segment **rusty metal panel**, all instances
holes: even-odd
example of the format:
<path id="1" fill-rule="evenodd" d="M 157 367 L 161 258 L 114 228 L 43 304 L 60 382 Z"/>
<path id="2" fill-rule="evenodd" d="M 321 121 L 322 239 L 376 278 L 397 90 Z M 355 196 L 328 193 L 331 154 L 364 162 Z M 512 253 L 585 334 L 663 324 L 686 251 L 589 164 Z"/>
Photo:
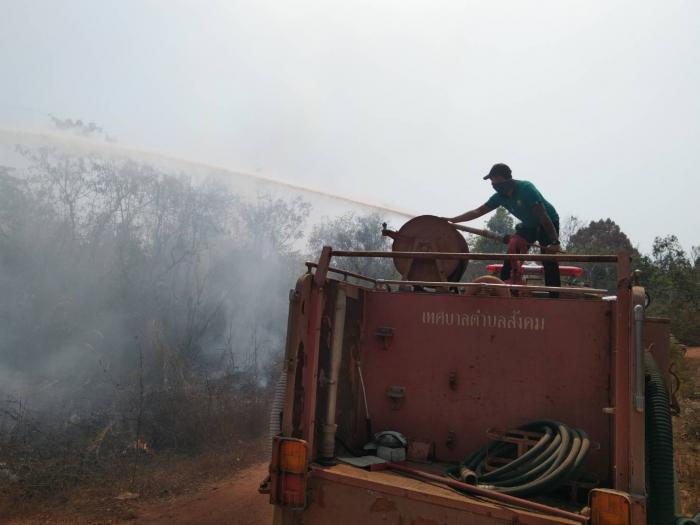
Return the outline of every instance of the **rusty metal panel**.
<path id="1" fill-rule="evenodd" d="M 620 254 L 618 262 L 618 276 L 617 299 L 614 311 L 613 379 L 612 396 L 614 408 L 613 459 L 614 488 L 624 491 L 630 491 L 630 442 L 632 438 L 630 428 L 632 405 L 630 363 L 630 344 L 632 340 L 632 308 L 630 275 L 631 271 L 631 263 L 629 255 Z"/>
<path id="2" fill-rule="evenodd" d="M 281 430 L 282 435 L 290 437 L 295 435 L 294 418 L 295 414 L 298 422 L 300 418 L 301 406 L 295 406 L 296 393 L 304 391 L 299 376 L 299 385 L 297 376 L 304 366 L 298 362 L 303 359 L 304 342 L 307 334 L 305 328 L 308 323 L 308 309 L 306 305 L 309 299 L 313 278 L 309 273 L 298 279 L 295 289 L 290 292 L 290 303 L 288 317 L 287 340 L 286 338 L 284 368 L 286 375 L 285 408 L 282 415 Z"/>
<path id="3" fill-rule="evenodd" d="M 370 525 L 464 525 L 492 525 L 496 523 L 516 523 L 532 525 L 577 524 L 566 519 L 511 508 L 460 495 L 446 488 L 386 472 L 369 472 L 342 464 L 331 468 L 313 471 L 309 481 L 310 493 L 309 506 L 300 516 L 305 525 L 355 525 L 359 523 Z"/>
<path id="4" fill-rule="evenodd" d="M 363 337 L 361 355 L 374 430 L 393 429 L 424 442 L 435 442 L 435 457 L 446 460 L 458 460 L 487 442 L 486 430 L 491 427 L 513 428 L 530 421 L 545 418 L 558 420 L 584 429 L 601 448 L 591 452 L 588 468 L 603 481 L 609 479 L 610 421 L 602 410 L 609 405 L 611 309 L 610 303 L 598 300 L 585 300 L 484 297 L 469 297 L 450 294 L 390 293 L 377 291 L 366 293 Z M 394 328 L 390 342 L 379 336 L 381 326 Z"/>
<path id="5" fill-rule="evenodd" d="M 318 378 L 319 349 L 322 317 L 324 306 L 324 289 L 316 287 L 314 282 L 306 307 L 310 309 L 308 316 L 308 325 L 304 327 L 305 331 L 304 365 L 302 374 L 303 394 L 303 408 L 301 414 L 302 438 L 308 442 L 310 450 L 314 451 Z"/>

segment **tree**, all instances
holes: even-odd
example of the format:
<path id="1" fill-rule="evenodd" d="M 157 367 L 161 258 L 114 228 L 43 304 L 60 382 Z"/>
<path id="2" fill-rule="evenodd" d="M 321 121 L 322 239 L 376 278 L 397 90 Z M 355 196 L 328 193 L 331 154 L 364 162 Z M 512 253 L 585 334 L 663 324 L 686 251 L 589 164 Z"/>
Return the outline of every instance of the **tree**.
<path id="1" fill-rule="evenodd" d="M 683 343 L 695 345 L 700 344 L 700 266 L 689 259 L 675 235 L 655 238 L 651 256 L 641 256 L 637 264 L 642 271 L 642 280 L 652 300 L 649 310 L 649 314 L 664 316 L 670 319 L 672 332 Z"/>
<path id="2" fill-rule="evenodd" d="M 671 277 L 679 277 L 690 269 L 693 264 L 687 257 L 685 251 L 681 246 L 678 239 L 675 235 L 669 235 L 664 237 L 656 237 L 652 249 L 652 256 L 654 264 L 657 269 Z"/>
<path id="3" fill-rule="evenodd" d="M 260 194 L 256 200 L 242 203 L 239 213 L 249 245 L 258 247 L 266 255 L 292 252 L 295 245 L 304 235 L 304 226 L 312 206 L 300 197 L 288 201 L 279 198 L 275 199 L 268 194 Z"/>
<path id="4" fill-rule="evenodd" d="M 339 250 L 378 251 L 385 251 L 389 249 L 390 239 L 381 234 L 384 220 L 379 214 L 373 213 L 366 215 L 359 215 L 353 212 L 349 212 L 334 219 L 315 225 L 309 238 L 308 246 L 313 259 L 317 258 L 323 246 L 330 246 Z M 338 258 L 333 261 L 334 266 L 370 277 L 379 278 L 391 278 L 397 275 L 391 259 L 365 258 Z"/>
<path id="5" fill-rule="evenodd" d="M 492 232 L 502 235 L 510 235 L 514 233 L 514 222 L 512 217 L 505 208 L 500 207 L 496 209 L 495 214 L 486 222 L 486 229 Z M 507 249 L 507 245 L 497 241 L 483 237 L 477 236 L 470 246 L 470 250 L 479 253 L 505 253 Z"/>
<path id="6" fill-rule="evenodd" d="M 566 250 L 569 246 L 570 242 L 572 236 L 581 229 L 584 225 L 582 221 L 577 217 L 572 215 L 565 218 L 560 227 L 559 237 L 562 248 Z"/>
<path id="7" fill-rule="evenodd" d="M 582 227 L 570 236 L 568 250 L 577 253 L 582 253 L 601 254 L 606 253 L 611 254 L 623 251 L 637 253 L 628 237 L 615 222 L 608 218 L 595 221 L 591 221 L 587 226 Z"/>
<path id="8" fill-rule="evenodd" d="M 567 245 L 567 252 L 574 254 L 616 254 L 623 251 L 631 253 L 634 257 L 638 257 L 638 253 L 627 236 L 613 220 L 608 218 L 590 222 L 587 226 L 582 227 L 570 235 Z M 596 288 L 602 288 L 614 292 L 617 285 L 616 269 L 614 265 L 595 263 L 582 263 L 585 274 L 586 284 Z"/>

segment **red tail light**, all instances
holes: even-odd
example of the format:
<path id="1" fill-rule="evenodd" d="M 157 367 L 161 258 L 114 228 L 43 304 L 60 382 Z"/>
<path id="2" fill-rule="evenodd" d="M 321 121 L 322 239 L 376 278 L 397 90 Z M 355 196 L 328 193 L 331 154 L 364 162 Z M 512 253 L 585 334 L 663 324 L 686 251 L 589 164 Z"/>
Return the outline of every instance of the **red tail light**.
<path id="1" fill-rule="evenodd" d="M 281 505 L 294 508 L 304 508 L 306 497 L 306 485 L 304 476 L 286 473 L 280 476 L 280 487 Z"/>
<path id="2" fill-rule="evenodd" d="M 308 467 L 308 444 L 303 440 L 276 436 L 273 441 L 272 459 L 270 466 L 270 503 L 297 509 L 303 509 L 306 504 L 306 483 Z"/>

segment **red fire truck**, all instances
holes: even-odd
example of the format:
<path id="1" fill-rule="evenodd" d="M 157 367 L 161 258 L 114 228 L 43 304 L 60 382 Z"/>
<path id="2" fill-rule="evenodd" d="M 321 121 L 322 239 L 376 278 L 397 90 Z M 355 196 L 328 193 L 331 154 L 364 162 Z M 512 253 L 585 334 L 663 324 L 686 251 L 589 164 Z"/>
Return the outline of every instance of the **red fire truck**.
<path id="1" fill-rule="evenodd" d="M 669 321 L 645 315 L 645 292 L 626 252 L 611 256 L 470 254 L 462 236 L 438 218 L 423 218 L 395 232 L 392 252 L 351 252 L 325 248 L 291 292 L 284 370 L 273 409 L 270 476 L 260 487 L 274 506 L 274 524 L 399 524 L 403 525 L 514 524 L 667 525 L 700 521 L 676 517 L 672 434 L 667 386 L 669 359 Z M 470 260 L 501 260 L 505 258 L 542 262 L 614 264 L 617 268 L 617 293 L 582 287 L 553 288 L 537 285 L 510 285 L 489 279 L 461 283 L 459 279 Z M 338 257 L 393 258 L 400 278 L 393 280 L 376 279 L 334 267 Z"/>

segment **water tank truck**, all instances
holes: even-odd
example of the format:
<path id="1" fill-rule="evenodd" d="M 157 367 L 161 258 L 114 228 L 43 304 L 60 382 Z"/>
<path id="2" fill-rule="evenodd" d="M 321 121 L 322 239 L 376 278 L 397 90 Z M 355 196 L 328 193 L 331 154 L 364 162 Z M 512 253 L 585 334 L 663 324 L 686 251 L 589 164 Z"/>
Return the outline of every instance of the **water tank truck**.
<path id="1" fill-rule="evenodd" d="M 630 253 L 603 255 L 469 253 L 467 243 L 452 225 L 434 216 L 413 218 L 395 232 L 384 230 L 393 240 L 392 251 L 347 251 L 324 247 L 317 261 L 310 262 L 291 292 L 283 372 L 272 411 L 270 475 L 260 486 L 274 508 L 274 525 L 366 524 L 441 525 L 471 524 L 664 525 L 700 522 L 676 516 L 673 452 L 669 395 L 670 336 L 668 320 L 647 316 L 642 276 L 632 268 Z M 617 265 L 617 293 L 581 286 L 560 288 L 503 282 L 493 276 L 467 283 L 461 280 L 469 261 L 502 261 L 506 258 L 530 264 L 549 260 L 564 264 L 592 263 Z M 397 279 L 378 279 L 337 268 L 333 262 L 339 258 L 393 258 Z"/>

